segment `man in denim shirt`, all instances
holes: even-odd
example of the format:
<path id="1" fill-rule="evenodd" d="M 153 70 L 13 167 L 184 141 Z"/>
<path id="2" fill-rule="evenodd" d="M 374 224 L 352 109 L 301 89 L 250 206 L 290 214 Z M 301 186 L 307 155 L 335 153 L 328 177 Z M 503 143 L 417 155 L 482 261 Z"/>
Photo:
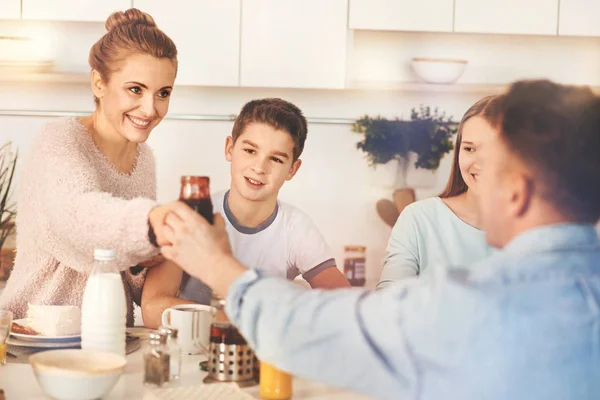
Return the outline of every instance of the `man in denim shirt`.
<path id="1" fill-rule="evenodd" d="M 262 359 L 292 373 L 384 399 L 600 399 L 600 244 L 593 226 L 600 217 L 600 100 L 588 89 L 563 86 L 544 81 L 517 82 L 499 99 L 493 119 L 498 132 L 493 144 L 481 150 L 481 202 L 482 221 L 489 243 L 504 250 L 469 268 L 437 268 L 425 279 L 401 283 L 376 293 L 364 290 L 306 291 L 284 280 L 264 277 L 242 266 L 231 255 L 221 217 L 212 228 L 183 204 L 167 217 L 164 232 L 168 243 L 162 253 L 227 298 L 227 312 Z"/>

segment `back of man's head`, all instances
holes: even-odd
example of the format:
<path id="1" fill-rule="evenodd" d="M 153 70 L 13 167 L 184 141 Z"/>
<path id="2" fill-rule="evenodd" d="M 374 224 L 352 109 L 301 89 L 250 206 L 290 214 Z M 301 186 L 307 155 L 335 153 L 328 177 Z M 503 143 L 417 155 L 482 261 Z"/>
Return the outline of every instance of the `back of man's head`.
<path id="1" fill-rule="evenodd" d="M 499 106 L 497 124 L 503 141 L 511 152 L 527 165 L 536 191 L 544 200 L 572 222 L 583 223 L 596 223 L 600 217 L 600 100 L 589 88 L 561 85 L 546 81 L 524 81 L 515 83 L 503 97 Z"/>

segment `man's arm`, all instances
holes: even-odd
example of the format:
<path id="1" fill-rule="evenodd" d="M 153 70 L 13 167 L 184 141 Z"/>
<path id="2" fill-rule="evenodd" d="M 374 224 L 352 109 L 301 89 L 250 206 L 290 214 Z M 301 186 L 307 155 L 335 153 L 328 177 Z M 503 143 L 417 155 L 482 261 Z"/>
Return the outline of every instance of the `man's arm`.
<path id="1" fill-rule="evenodd" d="M 247 269 L 232 256 L 223 218 L 216 213 L 213 227 L 184 203 L 176 204 L 166 219 L 163 234 L 168 244 L 161 248 L 163 255 L 175 262 L 192 276 L 206 283 L 219 295 L 227 298 L 226 311 L 261 359 L 296 375 L 370 394 L 379 398 L 416 398 L 422 395 L 423 376 L 434 379 L 468 362 L 475 369 L 482 351 L 473 351 L 473 343 L 482 336 L 481 327 L 498 326 L 498 314 L 489 315 L 497 300 L 466 284 L 464 271 L 450 273 L 446 268 L 437 268 L 426 279 L 405 281 L 385 290 L 375 292 L 358 289 L 308 291 L 291 282 L 282 279 L 261 277 L 259 272 Z M 485 352 L 497 339 L 492 336 L 489 341 L 478 345 Z"/>
<path id="2" fill-rule="evenodd" d="M 216 213 L 213 227 L 185 205 L 181 204 L 166 219 L 164 236 L 171 244 L 162 247 L 163 256 L 174 261 L 190 274 L 206 283 L 219 295 L 227 298 L 227 312 L 230 318 L 239 328 L 260 359 L 271 363 L 294 374 L 377 396 L 381 398 L 415 397 L 418 389 L 417 367 L 403 327 L 407 311 L 418 314 L 422 311 L 417 303 L 408 301 L 402 285 L 388 290 L 375 293 L 354 289 L 327 291 L 318 290 L 307 291 L 290 282 L 274 278 L 259 278 L 256 271 L 248 270 L 232 256 L 222 217 Z"/>
<path id="3" fill-rule="evenodd" d="M 335 265 L 325 269 L 320 272 L 311 279 L 308 280 L 308 282 L 313 289 L 325 289 L 346 288 L 350 288 L 351 286 L 345 276 L 339 271 Z"/>
<path id="4" fill-rule="evenodd" d="M 398 316 L 397 299 L 403 296 L 395 289 L 383 292 L 369 292 L 359 289 L 350 289 L 330 291 L 315 290 L 307 291 L 281 279 L 259 277 L 256 271 L 247 271 L 230 286 L 227 301 L 227 312 L 229 317 L 239 328 L 259 358 L 295 375 L 369 394 L 379 398 L 414 398 L 418 389 L 418 372 Z"/>
<path id="5" fill-rule="evenodd" d="M 143 321 L 145 326 L 149 328 L 156 329 L 162 325 L 162 314 L 164 310 L 170 307 L 181 304 L 195 304 L 189 301 L 178 298 L 177 295 L 181 281 L 183 272 L 178 265 L 171 261 L 165 261 L 160 265 L 149 270 L 143 289 L 141 303 Z"/>

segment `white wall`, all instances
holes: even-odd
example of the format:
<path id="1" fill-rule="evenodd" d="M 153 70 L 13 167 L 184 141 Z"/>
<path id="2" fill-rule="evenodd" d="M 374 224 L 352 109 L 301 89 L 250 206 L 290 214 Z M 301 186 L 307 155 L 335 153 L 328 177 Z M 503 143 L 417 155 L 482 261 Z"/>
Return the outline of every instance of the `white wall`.
<path id="1" fill-rule="evenodd" d="M 282 189 L 281 198 L 298 206 L 311 215 L 329 242 L 339 263 L 343 261 L 343 246 L 347 244 L 365 244 L 367 248 L 369 278 L 376 280 L 390 230 L 378 217 L 375 211 L 375 203 L 379 198 L 392 196 L 388 191 L 370 187 L 368 183 L 368 166 L 354 146 L 361 136 L 351 132 L 348 125 L 319 125 L 309 125 L 309 134 L 303 158 L 304 163 L 297 176 Z M 329 117 L 354 118 L 365 113 L 393 116 L 408 115 L 411 107 L 424 103 L 440 106 L 457 118 L 478 96 L 455 96 L 451 94 L 430 94 L 426 96 L 391 92 L 280 90 L 202 88 L 179 88 L 174 91 L 170 112 L 176 113 L 235 114 L 248 99 L 277 95 L 295 103 L 310 117 Z M 225 189 L 229 182 L 229 169 L 223 155 L 224 138 L 230 133 L 232 122 L 164 121 L 152 134 L 149 142 L 155 152 L 158 166 L 158 196 L 160 201 L 170 201 L 178 196 L 179 176 L 183 174 L 203 174 L 211 176 L 211 185 L 214 190 Z M 23 109 L 88 110 L 91 106 L 91 96 L 86 85 L 38 85 L 11 84 L 0 87 L 0 109 Z M 34 136 L 47 118 L 21 117 L 0 117 L 0 141 L 13 140 L 21 152 L 26 152 Z M 421 197 L 437 193 L 443 187 L 449 168 L 449 156 L 440 167 L 437 188 L 417 193 Z"/>
<path id="2" fill-rule="evenodd" d="M 502 82 L 519 77 L 550 77 L 563 81 L 600 84 L 600 63 L 599 40 L 592 39 L 448 35 L 360 32 L 355 35 L 352 59 L 352 78 L 387 80 L 413 80 L 406 68 L 406 62 L 411 56 L 466 57 L 472 62 L 463 79 L 467 82 Z M 369 186 L 366 162 L 354 145 L 361 138 L 346 125 L 311 125 L 303 159 L 304 163 L 297 176 L 282 189 L 281 198 L 300 207 L 312 216 L 334 251 L 339 264 L 343 261 L 343 245 L 362 244 L 367 246 L 367 275 L 370 280 L 377 279 L 390 229 L 377 217 L 374 204 L 379 198 L 392 196 L 390 192 Z M 285 90 L 241 88 L 201 88 L 181 87 L 174 90 L 170 112 L 175 113 L 214 114 L 236 114 L 247 100 L 269 96 L 278 96 L 294 102 L 310 117 L 356 118 L 366 113 L 394 117 L 408 116 L 411 108 L 423 104 L 438 106 L 458 120 L 464 111 L 485 93 L 366 91 Z M 158 195 L 160 201 L 170 201 L 178 196 L 179 176 L 183 174 L 202 174 L 211 176 L 213 191 L 228 187 L 228 166 L 223 156 L 224 141 L 232 126 L 229 122 L 164 121 L 153 133 L 149 142 L 155 151 L 158 165 Z M 88 111 L 92 109 L 92 96 L 86 84 L 1 83 L 0 88 L 0 109 Z M 30 117 L 0 117 L 0 143 L 9 139 L 14 141 L 22 153 L 27 151 L 33 137 L 47 119 Z M 88 47 L 73 45 L 60 51 L 69 55 L 64 63 L 79 71 L 87 58 Z M 443 188 L 449 171 L 450 157 L 445 157 L 438 172 L 437 183 L 433 189 L 417 191 L 418 198 L 436 194 Z M 80 38 L 82 44 L 90 39 Z"/>

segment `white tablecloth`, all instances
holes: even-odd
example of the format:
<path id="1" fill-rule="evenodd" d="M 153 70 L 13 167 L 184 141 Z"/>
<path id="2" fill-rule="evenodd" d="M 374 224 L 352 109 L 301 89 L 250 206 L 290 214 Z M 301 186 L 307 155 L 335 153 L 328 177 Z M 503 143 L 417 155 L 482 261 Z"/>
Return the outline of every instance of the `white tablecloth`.
<path id="1" fill-rule="evenodd" d="M 29 364 L 16 364 L 10 362 L 4 366 L 0 366 L 0 386 L 5 392 L 6 400 L 46 400 L 50 398 L 44 394 L 35 377 L 32 368 Z M 142 374 L 143 368 L 143 351 L 146 345 L 146 340 L 143 340 L 141 349 L 127 356 L 128 364 L 124 373 L 117 384 L 105 399 L 116 400 L 133 400 L 148 397 L 148 393 L 151 389 L 144 387 Z M 328 387 L 324 385 L 304 379 L 294 378 L 293 387 L 293 399 L 328 400 L 368 400 L 368 397 L 358 395 L 342 390 Z M 206 373 L 200 370 L 199 362 L 205 360 L 204 356 L 183 356 L 180 385 L 200 385 Z M 259 386 L 243 389 L 243 390 L 258 399 L 259 395 Z"/>

